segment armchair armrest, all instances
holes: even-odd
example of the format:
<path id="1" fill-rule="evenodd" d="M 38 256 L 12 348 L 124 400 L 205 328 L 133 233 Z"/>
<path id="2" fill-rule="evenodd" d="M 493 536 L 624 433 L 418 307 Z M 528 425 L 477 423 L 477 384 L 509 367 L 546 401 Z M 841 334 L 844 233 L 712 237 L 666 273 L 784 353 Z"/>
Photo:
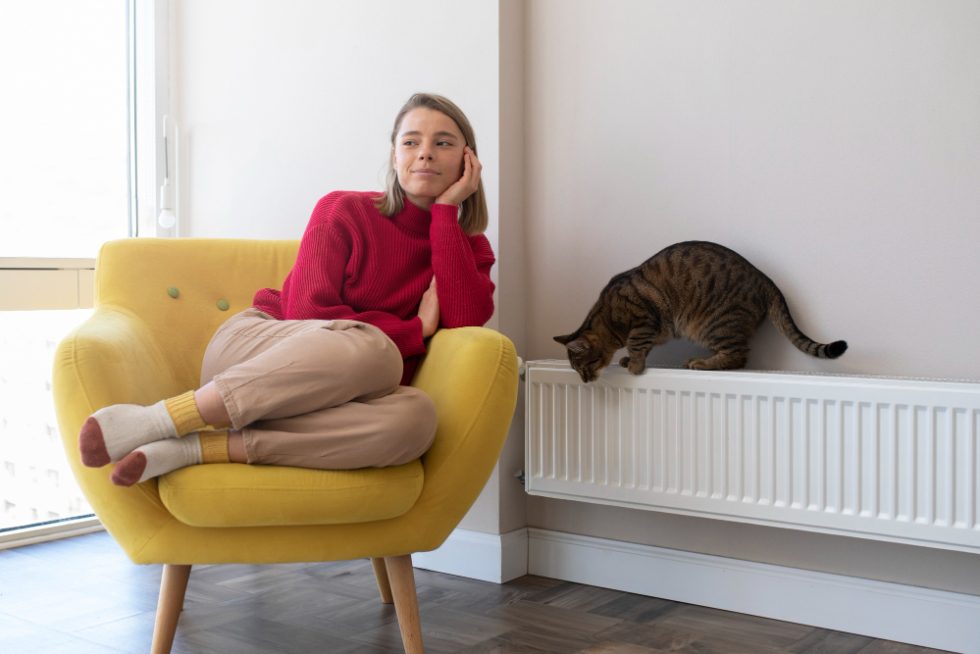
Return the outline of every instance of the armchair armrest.
<path id="1" fill-rule="evenodd" d="M 514 345 L 506 336 L 491 329 L 478 327 L 439 330 L 430 342 L 428 352 L 412 384 L 427 393 L 436 405 L 439 423 L 433 447 L 423 456 L 425 479 L 422 494 L 409 515 L 424 514 L 439 520 L 430 522 L 425 531 L 431 540 L 429 550 L 441 544 L 476 499 L 495 465 L 507 436 L 517 399 L 518 365 Z"/>
<path id="2" fill-rule="evenodd" d="M 142 320 L 130 312 L 111 306 L 103 306 L 64 339 L 56 351 L 53 372 L 53 391 L 62 441 L 68 460 L 83 493 L 110 533 L 129 551 L 134 539 L 141 540 L 172 518 L 160 502 L 155 483 L 140 485 L 138 492 L 114 486 L 110 480 L 111 467 L 95 469 L 82 466 L 78 445 L 78 435 L 82 424 L 95 410 L 114 403 L 149 404 L 179 392 L 180 386 L 165 357 Z"/>

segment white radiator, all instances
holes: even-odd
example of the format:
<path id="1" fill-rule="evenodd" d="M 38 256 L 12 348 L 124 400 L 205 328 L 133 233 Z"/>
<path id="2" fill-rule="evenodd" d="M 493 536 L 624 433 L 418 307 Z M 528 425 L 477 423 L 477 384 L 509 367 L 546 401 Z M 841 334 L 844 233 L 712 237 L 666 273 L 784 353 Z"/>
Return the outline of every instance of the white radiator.
<path id="1" fill-rule="evenodd" d="M 743 371 L 709 372 L 654 368 L 637 377 L 611 365 L 596 382 L 585 385 L 564 361 L 531 361 L 526 363 L 526 489 L 530 494 L 980 553 L 980 383 Z"/>

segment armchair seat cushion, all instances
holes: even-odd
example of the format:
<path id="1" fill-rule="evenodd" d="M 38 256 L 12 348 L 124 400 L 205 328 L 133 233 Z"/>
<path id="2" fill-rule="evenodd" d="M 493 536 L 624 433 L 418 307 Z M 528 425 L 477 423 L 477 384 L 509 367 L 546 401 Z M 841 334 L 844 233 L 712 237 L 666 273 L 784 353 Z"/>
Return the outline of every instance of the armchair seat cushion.
<path id="1" fill-rule="evenodd" d="M 233 464 L 212 464 L 186 467 L 160 477 L 158 489 L 161 501 L 178 521 L 193 527 L 254 527 L 346 524 L 385 520 L 403 515 L 417 502 L 423 486 L 424 476 L 421 462 L 417 460 L 400 466 L 330 471 L 274 466 Z"/>

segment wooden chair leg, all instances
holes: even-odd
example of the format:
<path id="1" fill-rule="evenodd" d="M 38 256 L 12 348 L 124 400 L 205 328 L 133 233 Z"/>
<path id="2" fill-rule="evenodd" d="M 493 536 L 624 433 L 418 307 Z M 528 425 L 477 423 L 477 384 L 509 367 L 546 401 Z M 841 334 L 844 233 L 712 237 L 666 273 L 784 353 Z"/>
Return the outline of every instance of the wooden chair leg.
<path id="1" fill-rule="evenodd" d="M 393 603 L 392 593 L 384 558 L 371 558 L 381 598 L 382 603 L 389 604 Z"/>
<path id="2" fill-rule="evenodd" d="M 424 654 L 417 596 L 411 559 L 411 554 L 393 557 L 385 557 L 384 562 L 387 569 L 400 630 L 402 637 L 405 654 Z"/>
<path id="3" fill-rule="evenodd" d="M 163 570 L 160 591 L 151 648 L 151 654 L 170 654 L 180 613 L 182 611 L 185 594 L 192 565 L 175 565 L 165 564 Z"/>

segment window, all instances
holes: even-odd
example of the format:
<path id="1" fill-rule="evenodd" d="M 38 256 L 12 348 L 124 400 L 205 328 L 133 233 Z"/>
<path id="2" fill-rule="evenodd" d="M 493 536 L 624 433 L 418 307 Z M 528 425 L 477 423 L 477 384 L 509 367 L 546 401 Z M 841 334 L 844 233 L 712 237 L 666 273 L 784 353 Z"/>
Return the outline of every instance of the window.
<path id="1" fill-rule="evenodd" d="M 166 43 L 167 0 L 24 0 L 4 3 L 0 25 L 0 86 L 4 100 L 0 105 L 0 173 L 4 191 L 0 196 L 0 508 L 0 533 L 40 521 L 54 521 L 91 513 L 67 464 L 54 415 L 50 376 L 54 352 L 59 341 L 91 312 L 94 259 L 102 242 L 155 231 L 153 216 L 157 207 L 157 129 L 166 99 L 166 69 L 157 65 L 158 53 Z"/>
<path id="2" fill-rule="evenodd" d="M 0 104 L 0 140 L 4 145 L 0 160 L 0 178 L 7 182 L 0 200 L 0 224 L 4 225 L 0 248 L 0 257 L 34 258 L 94 257 L 101 242 L 129 235 L 129 153 L 128 6 L 124 0 L 46 0 L 42 3 L 28 2 L 6 3 L 0 23 L 0 78 L 4 87 L 4 102 Z"/>

